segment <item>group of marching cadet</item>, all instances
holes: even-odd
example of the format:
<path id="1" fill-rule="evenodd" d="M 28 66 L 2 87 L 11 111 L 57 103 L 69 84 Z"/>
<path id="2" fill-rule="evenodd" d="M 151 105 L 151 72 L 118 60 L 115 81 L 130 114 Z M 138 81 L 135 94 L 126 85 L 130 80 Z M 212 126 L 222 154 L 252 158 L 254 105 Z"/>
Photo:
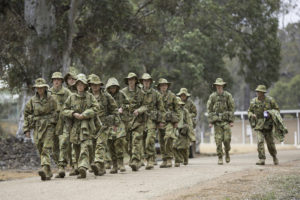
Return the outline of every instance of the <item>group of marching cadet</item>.
<path id="1" fill-rule="evenodd" d="M 173 157 L 175 161 L 174 167 L 179 167 L 181 163 L 187 166 L 188 162 L 190 144 L 196 140 L 194 130 L 197 111 L 186 88 L 182 88 L 177 95 L 171 92 L 170 87 L 171 83 L 163 78 L 159 79 L 157 84 L 154 88 L 154 82 L 150 74 L 144 73 L 140 78 L 134 73 L 130 73 L 124 79 L 126 87 L 121 89 L 117 79 L 112 76 L 105 85 L 96 74 L 92 74 L 87 77 L 83 74 L 76 74 L 71 71 L 63 76 L 59 71 L 52 74 L 52 85 L 51 89 L 43 78 L 38 78 L 33 87 L 37 93 L 27 102 L 24 112 L 24 134 L 30 138 L 30 130 L 34 129 L 33 138 L 41 159 L 41 169 L 38 173 L 42 180 L 50 180 L 53 175 L 50 168 L 52 158 L 58 167 L 56 178 L 65 178 L 65 169 L 69 163 L 72 169 L 69 175 L 85 179 L 88 171 L 98 176 L 104 175 L 107 168 L 113 174 L 126 171 L 124 164 L 124 155 L 129 155 L 129 165 L 134 172 L 144 165 L 146 170 L 152 170 L 156 162 L 156 150 L 155 143 L 157 137 L 159 142 L 161 155 L 163 161 L 159 168 L 172 167 Z M 62 86 L 64 81 L 67 87 Z"/>

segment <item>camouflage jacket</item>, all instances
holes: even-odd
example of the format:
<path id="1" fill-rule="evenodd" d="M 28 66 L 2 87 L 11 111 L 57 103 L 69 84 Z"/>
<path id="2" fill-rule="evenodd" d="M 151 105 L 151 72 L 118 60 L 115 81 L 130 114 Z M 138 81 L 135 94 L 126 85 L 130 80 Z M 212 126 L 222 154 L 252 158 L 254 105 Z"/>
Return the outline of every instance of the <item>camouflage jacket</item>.
<path id="1" fill-rule="evenodd" d="M 127 96 L 121 91 L 117 91 L 115 94 L 111 94 L 111 95 L 114 99 L 116 102 L 118 108 L 122 108 L 123 110 L 123 112 L 121 113 L 119 113 L 121 120 L 124 121 L 128 120 L 129 110 L 129 106 L 130 104 Z"/>
<path id="2" fill-rule="evenodd" d="M 269 96 L 264 96 L 266 97 L 262 100 L 260 100 L 256 97 L 251 100 L 249 109 L 248 110 L 248 117 L 252 128 L 253 128 L 256 130 L 264 130 L 262 129 L 270 130 L 272 127 L 272 123 L 271 118 L 264 118 L 264 111 L 270 110 L 274 109 L 279 111 L 279 108 L 277 104 L 273 98 Z M 253 117 L 255 113 L 256 117 L 256 118 Z"/>
<path id="3" fill-rule="evenodd" d="M 180 116 L 178 125 L 177 138 L 175 142 L 175 147 L 178 149 L 184 149 L 189 147 L 191 139 L 189 134 L 192 126 L 192 120 L 188 111 L 185 107 L 181 106 L 180 109 Z"/>
<path id="4" fill-rule="evenodd" d="M 72 94 L 70 90 L 64 87 L 61 87 L 61 89 L 57 90 L 53 87 L 50 89 L 51 94 L 56 101 L 57 103 L 57 108 L 58 112 L 60 112 L 58 121 L 57 123 L 55 133 L 56 131 L 56 135 L 58 135 L 62 134 L 63 130 L 63 117 L 61 113 L 64 104 L 67 98 Z"/>
<path id="5" fill-rule="evenodd" d="M 23 129 L 24 133 L 33 129 L 39 136 L 38 140 L 39 139 L 41 138 L 46 131 L 49 126 L 55 126 L 58 118 L 57 107 L 57 103 L 53 97 L 52 97 L 50 92 L 47 92 L 46 97 L 46 98 L 41 99 L 37 93 L 27 102 L 24 111 L 24 124 Z"/>
<path id="6" fill-rule="evenodd" d="M 164 106 L 165 111 L 166 111 L 165 115 L 165 119 L 166 123 L 178 123 L 179 121 L 180 112 L 179 110 L 179 106 L 176 95 L 170 91 L 166 91 L 168 92 L 166 94 L 162 94 L 162 99 Z"/>
<path id="7" fill-rule="evenodd" d="M 195 128 L 196 124 L 196 122 L 197 110 L 195 105 L 192 101 L 191 99 L 187 99 L 186 103 L 185 101 L 185 106 L 184 106 L 189 112 L 191 119 L 192 117 L 193 124 L 193 128 Z"/>
<path id="8" fill-rule="evenodd" d="M 64 105 L 62 114 L 67 118 L 70 119 L 66 121 L 65 126 L 71 127 L 70 128 L 70 139 L 71 143 L 80 144 L 81 141 L 87 140 L 92 138 L 92 134 L 96 131 L 96 129 L 94 121 L 94 117 L 99 111 L 99 105 L 97 101 L 93 95 L 88 92 L 84 92 L 83 96 L 78 94 L 79 93 L 73 93 L 73 94 L 69 96 Z M 73 115 L 74 113 L 78 113 L 83 115 L 85 119 L 81 120 L 76 119 Z"/>
<path id="9" fill-rule="evenodd" d="M 209 98 L 207 105 L 208 119 L 209 123 L 213 124 L 232 123 L 234 120 L 234 101 L 231 94 L 229 92 L 225 91 L 221 94 L 219 94 L 216 92 L 212 93 Z"/>
<path id="10" fill-rule="evenodd" d="M 146 117 L 156 123 L 165 122 L 164 118 L 165 110 L 161 95 L 158 91 L 152 88 L 148 89 L 147 91 L 143 89 L 144 95 L 145 93 L 144 100 L 144 104 L 147 108 Z"/>
<path id="11" fill-rule="evenodd" d="M 132 130 L 139 126 L 143 124 L 145 120 L 145 115 L 143 114 L 147 111 L 147 107 L 144 105 L 144 93 L 141 89 L 140 87 L 136 86 L 136 88 L 134 91 L 130 91 L 128 87 L 126 87 L 121 90 L 128 98 L 130 104 L 129 107 L 128 125 Z M 133 113 L 136 110 L 138 110 L 139 114 L 136 118 Z"/>

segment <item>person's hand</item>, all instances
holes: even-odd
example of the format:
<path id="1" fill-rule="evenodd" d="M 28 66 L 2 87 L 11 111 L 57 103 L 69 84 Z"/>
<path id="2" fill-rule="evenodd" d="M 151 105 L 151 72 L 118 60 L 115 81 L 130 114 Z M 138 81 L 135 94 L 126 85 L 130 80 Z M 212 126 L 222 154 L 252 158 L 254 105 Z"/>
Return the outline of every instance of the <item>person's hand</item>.
<path id="1" fill-rule="evenodd" d="M 138 110 L 136 110 L 132 113 L 136 116 L 140 115 L 139 114 Z"/>
<path id="2" fill-rule="evenodd" d="M 73 115 L 76 119 L 80 120 L 84 119 L 84 116 L 83 115 L 78 113 L 74 113 Z"/>
<path id="3" fill-rule="evenodd" d="M 209 127 L 210 128 L 214 127 L 213 126 L 210 122 Z"/>
<path id="4" fill-rule="evenodd" d="M 117 126 L 112 126 L 114 132 L 118 131 L 117 130 Z"/>
<path id="5" fill-rule="evenodd" d="M 232 123 L 230 123 L 230 127 L 233 127 L 235 125 Z"/>
<path id="6" fill-rule="evenodd" d="M 255 120 L 257 118 L 256 115 L 257 114 L 253 114 L 252 116 Z"/>
<path id="7" fill-rule="evenodd" d="M 121 108 L 119 108 L 118 111 L 119 113 L 123 113 L 123 109 Z"/>
<path id="8" fill-rule="evenodd" d="M 28 138 L 30 138 L 30 132 L 28 130 L 26 133 L 25 131 L 25 136 Z"/>

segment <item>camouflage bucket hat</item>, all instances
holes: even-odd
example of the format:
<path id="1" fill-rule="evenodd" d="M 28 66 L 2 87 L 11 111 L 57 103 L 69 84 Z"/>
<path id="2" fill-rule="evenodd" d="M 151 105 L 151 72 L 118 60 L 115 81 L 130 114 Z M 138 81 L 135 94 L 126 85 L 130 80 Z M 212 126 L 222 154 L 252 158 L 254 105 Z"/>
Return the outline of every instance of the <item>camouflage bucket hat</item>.
<path id="1" fill-rule="evenodd" d="M 153 81 L 153 80 L 150 74 L 146 73 L 144 73 L 140 79 L 139 81 L 142 82 L 142 80 L 149 80 Z"/>
<path id="2" fill-rule="evenodd" d="M 38 88 L 47 87 L 45 88 L 49 89 L 49 85 L 47 84 L 46 83 L 45 79 L 41 78 L 39 78 L 35 80 L 35 84 L 34 84 L 33 88 Z"/>
<path id="3" fill-rule="evenodd" d="M 107 89 L 112 86 L 118 86 L 116 87 L 120 88 L 120 86 L 117 79 L 113 77 L 109 78 L 106 85 L 106 89 Z"/>
<path id="4" fill-rule="evenodd" d="M 124 81 L 127 86 L 128 84 L 128 79 L 135 78 L 136 78 L 137 81 L 136 84 L 138 83 L 138 77 L 135 73 L 131 72 L 130 72 L 127 77 L 124 78 Z"/>
<path id="5" fill-rule="evenodd" d="M 78 74 L 76 80 L 75 84 L 74 85 L 75 87 L 76 85 L 79 81 L 86 85 L 88 85 L 87 78 L 86 80 L 86 75 L 81 73 L 82 74 Z"/>
<path id="6" fill-rule="evenodd" d="M 161 83 L 162 84 L 167 84 L 169 88 L 171 84 L 171 82 L 168 82 L 167 79 L 161 78 L 160 78 L 158 82 L 157 87 L 159 87 Z"/>
<path id="7" fill-rule="evenodd" d="M 54 72 L 52 75 L 51 79 L 62 79 L 64 82 L 64 77 L 63 77 L 61 72 Z"/>
<path id="8" fill-rule="evenodd" d="M 69 76 L 76 80 L 77 78 L 77 76 L 75 72 L 67 72 L 69 73 L 65 74 L 64 79 L 64 80 L 66 83 Z"/>
<path id="9" fill-rule="evenodd" d="M 96 84 L 99 85 L 97 84 L 104 85 L 102 81 L 100 80 L 99 76 L 95 75 L 96 74 L 92 74 L 90 75 L 89 75 L 88 79 L 88 83 L 91 84 Z"/>
<path id="10" fill-rule="evenodd" d="M 222 85 L 223 86 L 227 84 L 228 83 L 224 82 L 222 78 L 217 78 L 214 84 L 212 85 Z"/>
<path id="11" fill-rule="evenodd" d="M 258 85 L 256 89 L 254 90 L 257 92 L 261 92 L 266 93 L 267 91 L 266 86 L 264 85 Z"/>
<path id="12" fill-rule="evenodd" d="M 188 93 L 188 92 L 187 88 L 181 88 L 179 92 L 178 94 L 177 92 L 177 96 L 179 96 L 183 94 L 184 94 L 188 97 L 192 96 Z"/>
<path id="13" fill-rule="evenodd" d="M 180 97 L 176 97 L 177 100 L 180 105 L 185 105 L 185 104 L 181 99 Z"/>

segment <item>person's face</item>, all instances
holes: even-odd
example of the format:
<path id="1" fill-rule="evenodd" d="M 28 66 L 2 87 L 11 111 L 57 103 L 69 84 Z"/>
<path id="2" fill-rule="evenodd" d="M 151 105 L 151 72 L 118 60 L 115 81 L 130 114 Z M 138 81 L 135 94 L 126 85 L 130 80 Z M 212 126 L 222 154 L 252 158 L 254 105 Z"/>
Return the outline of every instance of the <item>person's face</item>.
<path id="1" fill-rule="evenodd" d="M 181 94 L 180 97 L 182 101 L 186 101 L 187 100 L 187 96 L 185 94 Z"/>
<path id="2" fill-rule="evenodd" d="M 56 88 L 60 87 L 62 84 L 62 79 L 55 79 L 57 78 L 53 79 L 53 86 Z"/>
<path id="3" fill-rule="evenodd" d="M 70 76 L 68 76 L 67 80 L 67 84 L 70 86 L 74 85 L 74 84 L 76 80 L 74 79 Z"/>
<path id="4" fill-rule="evenodd" d="M 117 86 L 111 86 L 110 88 L 109 86 L 109 91 L 111 94 L 115 94 L 117 90 Z"/>
<path id="5" fill-rule="evenodd" d="M 45 92 L 46 88 L 47 87 L 42 87 L 40 88 L 36 88 L 37 92 L 39 95 L 39 96 L 43 96 Z"/>
<path id="6" fill-rule="evenodd" d="M 165 84 L 160 84 L 160 91 L 162 92 L 166 92 L 168 89 L 168 84 L 164 83 Z"/>
<path id="7" fill-rule="evenodd" d="M 77 85 L 76 83 L 76 88 L 78 92 L 84 92 L 86 85 L 85 87 L 85 83 L 84 85 L 81 81 L 78 81 Z"/>
<path id="8" fill-rule="evenodd" d="M 128 79 L 128 85 L 131 87 L 135 87 L 136 82 L 136 78 L 133 77 L 133 78 Z"/>
<path id="9" fill-rule="evenodd" d="M 263 92 L 257 91 L 256 93 L 258 98 L 263 98 L 265 94 Z"/>
<path id="10" fill-rule="evenodd" d="M 100 84 L 92 84 L 90 85 L 93 93 L 98 92 L 100 90 L 101 86 Z"/>
<path id="11" fill-rule="evenodd" d="M 151 85 L 151 81 L 152 83 L 151 79 L 146 79 L 148 80 L 143 80 L 143 84 L 144 88 L 149 89 Z"/>
<path id="12" fill-rule="evenodd" d="M 222 93 L 223 91 L 223 87 L 225 86 L 221 85 L 216 85 L 216 88 L 218 93 Z"/>

